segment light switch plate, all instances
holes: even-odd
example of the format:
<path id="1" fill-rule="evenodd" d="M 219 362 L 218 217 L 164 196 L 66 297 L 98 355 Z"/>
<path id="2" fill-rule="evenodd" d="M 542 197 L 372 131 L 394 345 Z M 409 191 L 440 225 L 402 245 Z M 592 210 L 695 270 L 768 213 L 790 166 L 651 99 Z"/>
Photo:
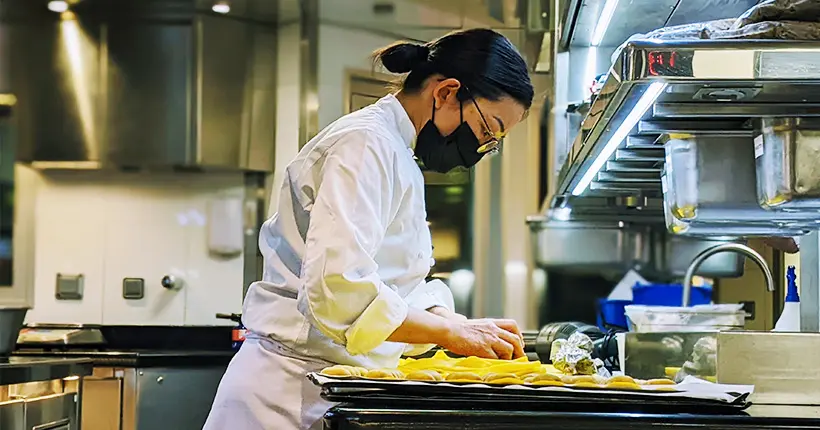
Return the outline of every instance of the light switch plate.
<path id="1" fill-rule="evenodd" d="M 124 278 L 122 283 L 123 287 L 123 298 L 127 300 L 139 300 L 144 298 L 144 289 L 145 283 L 144 279 L 140 278 Z"/>
<path id="2" fill-rule="evenodd" d="M 56 277 L 55 294 L 57 300 L 82 300 L 83 296 L 84 282 L 84 276 L 81 274 L 76 274 L 70 275 L 57 273 Z"/>

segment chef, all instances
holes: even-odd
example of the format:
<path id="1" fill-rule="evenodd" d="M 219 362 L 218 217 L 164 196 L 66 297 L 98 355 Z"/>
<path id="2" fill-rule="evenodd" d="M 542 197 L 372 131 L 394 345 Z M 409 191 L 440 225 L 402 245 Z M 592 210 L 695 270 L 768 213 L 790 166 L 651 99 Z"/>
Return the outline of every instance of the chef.
<path id="1" fill-rule="evenodd" d="M 287 167 L 276 214 L 264 223 L 258 239 L 265 263 L 263 279 L 251 285 L 244 302 L 243 321 L 250 334 L 230 364 L 220 384 L 205 430 L 289 430 L 321 428 L 321 418 L 331 404 L 319 398 L 319 391 L 304 375 L 337 363 L 372 368 L 395 368 L 401 355 L 419 354 L 437 344 L 460 355 L 507 359 L 523 356 L 523 341 L 517 324 L 510 320 L 488 319 L 470 320 L 454 312 L 453 298 L 447 286 L 439 280 L 425 282 L 432 260 L 432 243 L 426 219 L 423 176 L 415 157 L 432 171 L 447 172 L 458 167 L 470 168 L 486 156 L 497 151 L 506 133 L 523 119 L 535 95 L 524 59 L 507 38 L 486 28 L 452 33 L 426 44 L 398 43 L 377 51 L 374 58 L 391 72 L 405 75 L 398 91 L 363 109 L 340 118 L 307 143 Z"/>

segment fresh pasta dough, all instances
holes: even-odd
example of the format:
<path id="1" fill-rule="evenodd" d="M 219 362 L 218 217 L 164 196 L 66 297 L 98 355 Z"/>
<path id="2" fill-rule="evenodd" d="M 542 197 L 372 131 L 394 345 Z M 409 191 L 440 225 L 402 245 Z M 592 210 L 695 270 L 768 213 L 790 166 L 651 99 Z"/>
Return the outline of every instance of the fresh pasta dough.
<path id="1" fill-rule="evenodd" d="M 405 378 L 404 373 L 399 370 L 395 369 L 374 369 L 369 371 L 368 370 L 366 377 L 372 379 L 401 380 Z"/>
<path id="2" fill-rule="evenodd" d="M 344 365 L 333 365 L 322 370 L 321 374 L 334 377 L 366 378 L 393 381 L 407 380 L 411 381 L 432 382 L 446 381 L 450 382 L 481 383 L 491 385 L 529 385 L 535 387 L 568 387 L 584 389 L 637 390 L 673 391 L 677 389 L 674 381 L 667 379 L 638 380 L 624 374 L 608 378 L 598 375 L 570 375 L 561 373 L 552 366 L 542 364 L 538 361 L 530 361 L 525 357 L 513 360 L 484 359 L 476 357 L 454 358 L 449 356 L 442 351 L 438 351 L 433 357 L 420 359 L 402 358 L 395 369 L 376 369 L 368 370 L 360 367 Z"/>
<path id="3" fill-rule="evenodd" d="M 667 379 L 652 379 L 647 381 L 642 385 L 653 386 L 667 386 L 676 385 L 674 381 Z"/>
<path id="4" fill-rule="evenodd" d="M 516 378 L 516 375 L 512 373 L 488 373 L 483 377 L 483 381 L 486 382 L 492 382 L 495 380 L 509 378 Z"/>
<path id="5" fill-rule="evenodd" d="M 323 369 L 320 373 L 327 376 L 348 377 L 364 377 L 368 372 L 366 369 L 353 366 L 343 365 L 336 365 Z"/>
<path id="6" fill-rule="evenodd" d="M 638 385 L 636 381 L 631 377 L 624 375 L 620 375 L 618 376 L 614 376 L 610 378 L 606 381 L 607 384 L 618 383 L 625 383 L 629 384 Z"/>
<path id="7" fill-rule="evenodd" d="M 474 372 L 455 372 L 448 374 L 445 378 L 446 381 L 459 382 L 483 382 L 481 376 Z"/>
<path id="8" fill-rule="evenodd" d="M 483 381 L 488 384 L 507 385 L 519 385 L 524 383 L 524 380 L 520 378 L 516 375 L 512 373 L 491 373 L 484 376 Z"/>
<path id="9" fill-rule="evenodd" d="M 434 370 L 417 370 L 406 375 L 406 380 L 421 381 L 443 381 L 444 377 L 438 372 Z"/>
<path id="10" fill-rule="evenodd" d="M 623 390 L 641 390 L 640 386 L 634 383 L 623 382 L 619 382 L 610 382 L 606 384 L 606 388 L 610 389 Z"/>

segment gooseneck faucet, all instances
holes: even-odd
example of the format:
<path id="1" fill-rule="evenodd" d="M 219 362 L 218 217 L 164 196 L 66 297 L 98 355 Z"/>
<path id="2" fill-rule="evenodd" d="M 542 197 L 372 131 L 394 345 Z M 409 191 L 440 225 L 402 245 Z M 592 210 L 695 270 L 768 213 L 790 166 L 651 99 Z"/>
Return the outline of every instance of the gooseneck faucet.
<path id="1" fill-rule="evenodd" d="M 772 274 L 764 258 L 757 252 L 753 249 L 745 245 L 736 243 L 725 243 L 707 249 L 703 251 L 695 257 L 689 266 L 684 276 L 682 306 L 689 306 L 692 284 L 692 280 L 696 272 L 703 262 L 710 257 L 716 254 L 724 252 L 731 252 L 743 255 L 756 263 L 760 268 L 764 274 L 768 292 L 774 292 L 774 283 Z"/>

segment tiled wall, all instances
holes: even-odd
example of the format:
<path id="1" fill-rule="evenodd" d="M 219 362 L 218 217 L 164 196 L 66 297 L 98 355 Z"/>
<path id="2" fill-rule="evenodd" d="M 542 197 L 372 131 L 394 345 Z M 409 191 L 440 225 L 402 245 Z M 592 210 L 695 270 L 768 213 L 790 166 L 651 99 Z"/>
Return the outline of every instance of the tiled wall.
<path id="1" fill-rule="evenodd" d="M 216 312 L 240 312 L 243 282 L 243 255 L 228 257 L 213 256 L 207 249 L 207 205 L 213 199 L 228 196 L 242 198 L 245 192 L 242 173 L 134 173 L 87 171 L 41 172 L 34 190 L 17 189 L 17 192 L 36 192 L 34 223 L 34 306 L 27 316 L 28 322 L 146 325 L 210 325 L 231 323 L 215 319 Z M 54 296 L 57 273 L 84 276 L 84 295 L 82 300 L 59 300 Z M 141 278 L 145 280 L 145 297 L 139 300 L 123 299 L 123 278 Z M 160 282 L 164 275 L 172 275 L 183 281 L 182 287 L 176 291 L 163 288 Z"/>

